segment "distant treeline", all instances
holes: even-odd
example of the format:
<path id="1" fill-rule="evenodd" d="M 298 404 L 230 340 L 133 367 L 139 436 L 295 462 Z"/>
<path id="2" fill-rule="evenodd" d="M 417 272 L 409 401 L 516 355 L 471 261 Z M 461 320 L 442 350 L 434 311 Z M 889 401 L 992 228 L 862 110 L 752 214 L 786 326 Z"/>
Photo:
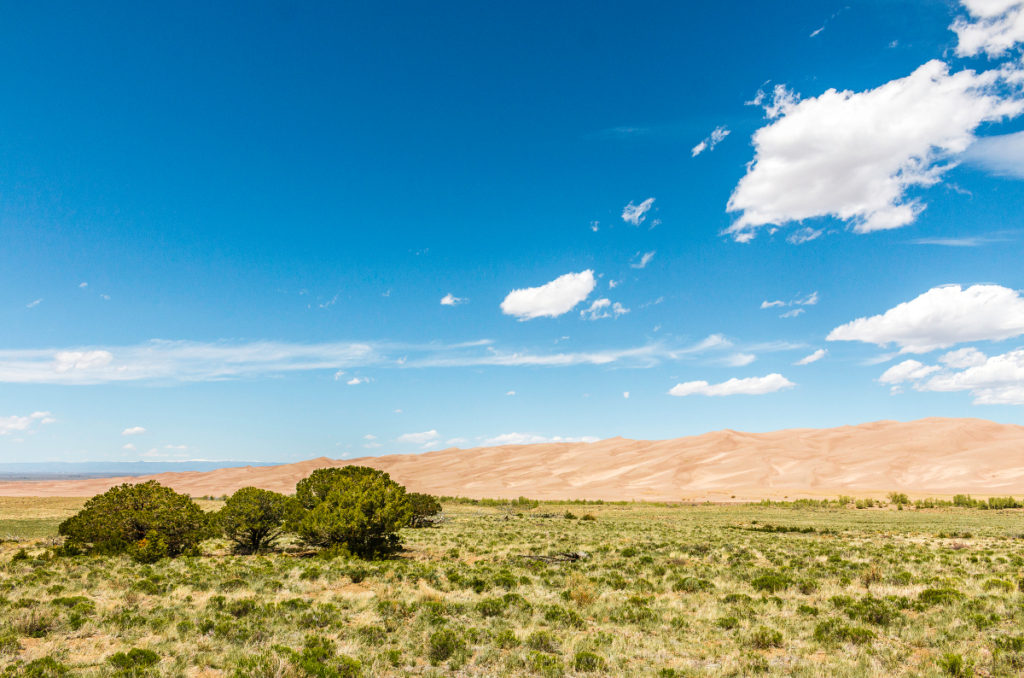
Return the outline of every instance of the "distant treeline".
<path id="1" fill-rule="evenodd" d="M 789 500 L 732 501 L 723 503 L 782 507 L 833 508 L 879 508 L 890 506 L 924 509 L 943 508 L 1002 509 L 1024 509 L 1024 499 L 1018 500 L 1011 496 L 977 499 L 965 494 L 957 494 L 951 499 L 928 498 L 912 500 L 904 493 L 891 492 L 887 499 L 863 498 L 841 495 L 833 499 L 827 498 L 818 499 L 804 498 Z M 473 498 L 457 496 L 436 496 L 439 503 L 528 510 L 537 508 L 541 505 L 617 506 L 640 505 L 656 507 L 679 508 L 713 505 L 721 502 L 702 501 L 654 502 L 638 500 L 598 500 L 579 499 L 539 500 L 521 496 L 515 499 Z M 204 500 L 226 500 L 228 495 L 218 497 L 207 495 L 194 498 Z"/>
<path id="2" fill-rule="evenodd" d="M 888 500 L 868 498 L 858 498 L 842 495 L 834 499 L 798 499 L 790 501 L 761 500 L 760 505 L 769 506 L 816 507 L 825 508 L 847 508 L 851 507 L 859 509 L 881 507 L 894 504 L 898 508 L 911 507 L 919 509 L 946 508 L 999 509 L 1017 509 L 1024 508 L 1024 500 L 1020 501 L 1011 496 L 1001 497 L 990 497 L 986 499 L 976 499 L 966 494 L 957 494 L 951 499 L 928 498 L 912 500 L 904 493 L 893 492 L 888 495 Z"/>

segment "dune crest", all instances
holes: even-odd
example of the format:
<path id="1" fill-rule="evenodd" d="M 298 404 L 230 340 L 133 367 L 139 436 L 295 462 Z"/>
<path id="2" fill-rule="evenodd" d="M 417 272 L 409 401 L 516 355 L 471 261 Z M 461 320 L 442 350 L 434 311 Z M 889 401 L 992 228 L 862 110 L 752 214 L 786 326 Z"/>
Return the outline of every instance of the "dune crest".
<path id="1" fill-rule="evenodd" d="M 1024 495 L 1024 426 L 1006 425 L 978 419 L 930 418 L 909 422 L 884 421 L 825 429 L 788 429 L 763 434 L 726 430 L 663 441 L 650 441 L 613 438 L 596 442 L 514 445 L 338 460 L 324 458 L 276 466 L 228 468 L 203 472 L 171 472 L 138 477 L 29 482 L 0 482 L 0 496 L 91 496 L 119 483 L 153 479 L 194 496 L 229 494 L 246 485 L 291 493 L 297 482 L 318 467 L 357 464 L 382 469 L 411 490 L 440 495 L 500 498 L 636 500 L 751 500 L 763 498 L 834 497 L 840 494 L 866 496 L 898 491 L 917 496 L 969 493 L 977 496 Z"/>

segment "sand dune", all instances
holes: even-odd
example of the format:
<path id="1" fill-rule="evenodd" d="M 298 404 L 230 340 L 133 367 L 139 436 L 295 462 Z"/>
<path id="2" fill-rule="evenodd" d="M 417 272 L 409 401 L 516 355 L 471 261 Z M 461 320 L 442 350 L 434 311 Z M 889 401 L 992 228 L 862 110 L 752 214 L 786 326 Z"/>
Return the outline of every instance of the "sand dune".
<path id="1" fill-rule="evenodd" d="M 146 477 L 0 483 L 0 496 L 91 496 L 119 483 L 153 479 L 194 496 L 227 494 L 249 485 L 290 493 L 297 482 L 318 467 L 360 464 L 382 469 L 413 491 L 470 497 L 563 499 L 644 500 L 747 500 L 763 498 L 832 497 L 842 494 L 865 496 L 901 491 L 917 497 L 969 493 L 977 496 L 1024 495 L 1024 426 L 1005 425 L 977 419 L 930 418 L 911 422 L 884 421 L 827 429 L 790 429 L 767 433 L 749 433 L 727 430 L 664 441 L 648 441 L 614 438 L 592 443 L 555 443 L 444 450 L 416 455 L 393 455 L 347 460 L 322 458 L 278 466 L 229 468 L 204 472 L 162 473 Z"/>

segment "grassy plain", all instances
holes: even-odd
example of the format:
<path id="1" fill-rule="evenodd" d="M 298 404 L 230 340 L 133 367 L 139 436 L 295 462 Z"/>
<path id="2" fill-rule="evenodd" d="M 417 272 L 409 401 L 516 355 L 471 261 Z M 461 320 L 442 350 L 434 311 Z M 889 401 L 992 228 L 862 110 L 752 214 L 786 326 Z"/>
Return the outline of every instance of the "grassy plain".
<path id="1" fill-rule="evenodd" d="M 404 531 L 406 551 L 400 558 L 377 562 L 312 557 L 297 550 L 269 556 L 231 556 L 224 542 L 206 542 L 203 556 L 142 565 L 123 557 L 49 558 L 58 522 L 81 506 L 81 499 L 1 499 L 0 508 L 0 606 L 0 676 L 229 676 L 233 677 L 430 676 L 1015 676 L 1024 674 L 1024 513 L 1018 510 L 852 508 L 750 505 L 706 506 L 542 504 L 531 510 L 458 504 L 445 505 L 448 520 L 438 527 Z M 529 557 L 583 551 L 588 556 L 575 562 L 549 562 Z"/>

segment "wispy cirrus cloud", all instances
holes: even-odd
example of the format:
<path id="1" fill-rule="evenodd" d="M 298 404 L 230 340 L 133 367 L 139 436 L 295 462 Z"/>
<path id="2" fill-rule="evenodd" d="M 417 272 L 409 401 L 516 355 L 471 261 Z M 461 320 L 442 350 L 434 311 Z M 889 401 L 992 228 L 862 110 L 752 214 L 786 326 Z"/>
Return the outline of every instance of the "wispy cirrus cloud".
<path id="1" fill-rule="evenodd" d="M 811 364 L 824 358 L 827 353 L 827 349 L 818 349 L 795 362 L 794 365 L 801 366 Z"/>
<path id="2" fill-rule="evenodd" d="M 644 269 L 654 257 L 657 251 L 649 251 L 647 252 L 638 252 L 634 260 L 630 265 L 631 268 L 638 269 Z"/>
<path id="3" fill-rule="evenodd" d="M 913 244 L 952 247 L 979 247 L 983 245 L 1000 242 L 1006 242 L 1010 240 L 1009 238 L 999 237 L 977 236 L 967 236 L 963 237 L 945 237 L 921 238 L 909 241 Z"/>
<path id="4" fill-rule="evenodd" d="M 726 126 L 718 126 L 705 138 L 691 149 L 691 157 L 696 157 L 706 151 L 713 151 L 716 146 L 728 136 L 731 132 Z"/>
<path id="5" fill-rule="evenodd" d="M 368 368 L 411 369 L 477 367 L 536 367 L 613 366 L 643 368 L 671 361 L 691 359 L 733 347 L 733 342 L 721 335 L 712 335 L 694 344 L 673 344 L 663 341 L 622 348 L 604 348 L 575 351 L 516 350 L 500 347 L 488 339 L 455 343 L 410 344 L 382 342 L 343 342 L 308 344 L 266 341 L 242 342 L 200 342 L 157 340 L 129 346 L 77 347 L 65 349 L 0 349 L 0 383 L 20 383 L 82 385 L 113 383 L 181 383 L 263 378 L 290 373 L 322 371 L 331 378 L 355 385 L 369 382 L 367 377 L 348 376 L 347 371 Z M 596 311 L 616 314 L 613 303 Z M 789 350 L 794 346 L 785 345 L 757 350 Z"/>

